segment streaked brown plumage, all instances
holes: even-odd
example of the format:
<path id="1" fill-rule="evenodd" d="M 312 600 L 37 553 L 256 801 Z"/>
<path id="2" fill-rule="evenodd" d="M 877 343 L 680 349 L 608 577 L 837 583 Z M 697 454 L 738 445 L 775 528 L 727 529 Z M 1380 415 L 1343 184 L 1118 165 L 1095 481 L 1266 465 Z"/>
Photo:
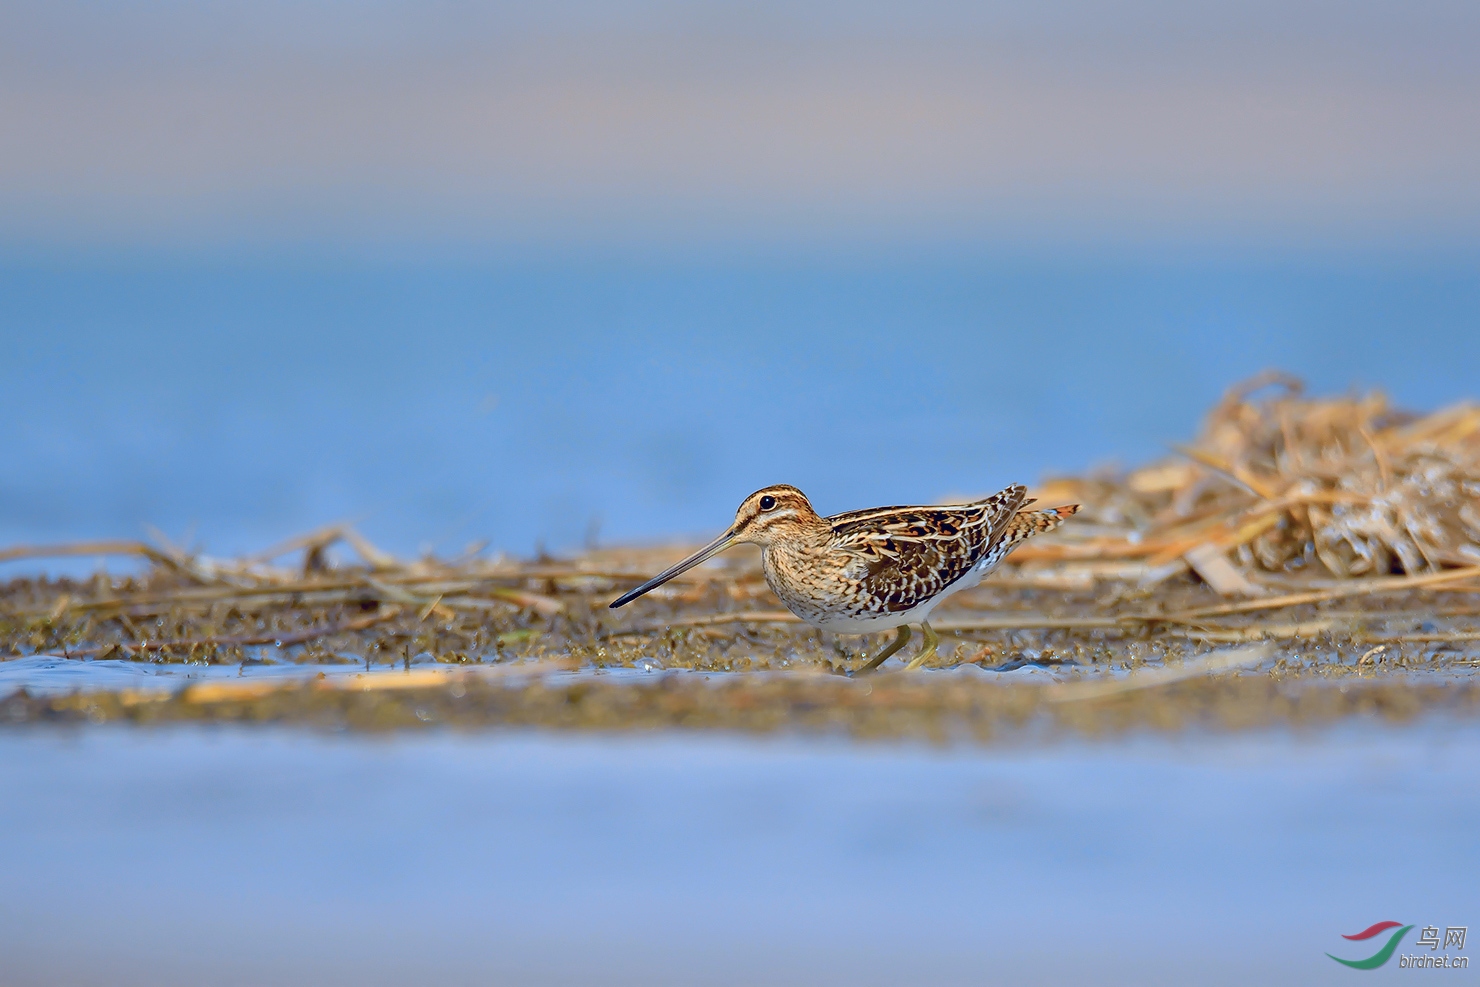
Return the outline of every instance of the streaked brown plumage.
<path id="1" fill-rule="evenodd" d="M 1024 539 L 1056 527 L 1077 510 L 1077 505 L 1025 512 L 1027 488 L 1017 484 L 978 502 L 948 506 L 888 507 L 820 517 L 800 489 L 780 484 L 754 492 L 741 504 L 732 527 L 708 546 L 610 604 L 619 607 L 736 543 L 747 542 L 762 545 L 764 574 L 772 590 L 793 613 L 810 624 L 833 632 L 860 633 L 899 628 L 897 639 L 864 667 L 870 670 L 902 647 L 909 637 L 908 624 L 920 623 L 928 643 L 910 666 L 915 667 L 935 650 L 936 636 L 926 621 L 936 605 L 953 593 L 975 585 Z"/>

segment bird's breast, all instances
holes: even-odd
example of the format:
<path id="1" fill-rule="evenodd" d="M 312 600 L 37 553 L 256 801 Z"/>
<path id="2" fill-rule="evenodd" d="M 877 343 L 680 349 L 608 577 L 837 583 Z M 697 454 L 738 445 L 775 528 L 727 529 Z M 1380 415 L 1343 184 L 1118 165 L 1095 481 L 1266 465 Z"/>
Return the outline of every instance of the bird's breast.
<path id="1" fill-rule="evenodd" d="M 773 592 L 792 613 L 815 626 L 827 628 L 838 621 L 869 620 L 888 617 L 886 602 L 876 598 L 867 591 L 865 583 L 852 572 L 854 557 L 845 553 L 821 552 L 801 552 L 773 546 L 763 553 L 763 568 L 767 582 Z"/>

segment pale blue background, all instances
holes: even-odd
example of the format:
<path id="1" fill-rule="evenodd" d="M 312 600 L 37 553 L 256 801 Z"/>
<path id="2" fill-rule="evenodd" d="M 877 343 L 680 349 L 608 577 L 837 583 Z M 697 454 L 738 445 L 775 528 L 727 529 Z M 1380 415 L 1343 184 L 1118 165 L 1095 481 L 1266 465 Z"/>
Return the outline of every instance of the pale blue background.
<path id="1" fill-rule="evenodd" d="M 1480 373 L 1480 269 L 1469 256 L 1286 257 L 1020 256 L 961 249 L 855 255 L 650 257 L 639 261 L 577 254 L 470 262 L 12 262 L 0 268 L 0 328 L 12 425 L 0 433 L 0 542 L 141 536 L 147 524 L 216 552 L 247 551 L 318 524 L 350 518 L 392 550 L 454 552 L 475 539 L 515 552 L 577 548 L 593 534 L 605 541 L 699 534 L 721 527 L 744 494 L 773 481 L 799 484 L 825 512 L 977 492 L 1110 461 L 1138 463 L 1193 435 L 1201 415 L 1227 385 L 1269 366 L 1297 372 L 1321 393 L 1377 385 L 1419 410 L 1475 395 Z"/>
<path id="2" fill-rule="evenodd" d="M 0 364 L 8 414 L 0 436 L 0 542 L 139 536 L 147 525 L 218 554 L 253 549 L 318 524 L 350 518 L 395 551 L 456 551 L 476 539 L 513 552 L 714 532 L 749 490 L 782 480 L 804 487 L 824 511 L 977 492 L 1112 460 L 1139 462 L 1186 438 L 1226 385 L 1269 366 L 1304 374 L 1318 392 L 1379 385 L 1419 410 L 1476 394 L 1480 354 L 1480 7 L 1464 2 L 1073 0 L 1055 4 L 554 0 L 550 3 L 11 0 L 0 2 Z"/>

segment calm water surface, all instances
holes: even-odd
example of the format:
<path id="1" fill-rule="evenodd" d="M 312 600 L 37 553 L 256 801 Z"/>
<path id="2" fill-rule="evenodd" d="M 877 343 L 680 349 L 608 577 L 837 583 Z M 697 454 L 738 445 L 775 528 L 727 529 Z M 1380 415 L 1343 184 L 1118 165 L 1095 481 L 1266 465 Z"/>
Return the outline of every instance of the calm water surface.
<path id="1" fill-rule="evenodd" d="M 608 984 L 1319 984 L 1404 977 L 1395 965 L 1362 975 L 1325 957 L 1367 955 L 1339 937 L 1381 920 L 1479 926 L 1472 876 L 1480 870 L 1480 731 L 1434 724 L 1401 730 L 1358 724 L 1315 736 L 1166 737 L 1031 749 L 949 749 L 682 735 L 587 737 L 497 733 L 341 737 L 275 729 L 0 730 L 0 983 L 28 985 Z M 151 261 L 0 263 L 0 342 L 11 418 L 0 434 L 0 544 L 163 533 L 220 554 L 251 550 L 317 524 L 350 518 L 391 550 L 453 552 L 476 540 L 513 552 L 715 531 L 746 491 L 783 479 L 804 487 L 824 512 L 977 491 L 1110 459 L 1141 461 L 1186 437 L 1223 386 L 1271 365 L 1303 373 L 1319 391 L 1378 384 L 1417 409 L 1475 396 L 1480 373 L 1480 267 L 1469 258 L 1106 257 L 1067 261 L 941 254 L 900 258 L 523 258 L 471 263 L 219 263 Z M 39 659 L 6 670 L 6 684 L 58 688 L 145 676 L 133 663 L 58 669 Z"/>
<path id="2" fill-rule="evenodd" d="M 1372 953 L 1339 937 L 1383 920 L 1477 926 L 1473 875 L 1480 871 L 1480 731 L 1435 723 L 1402 731 L 1360 724 L 1313 736 L 1165 737 L 1031 749 L 940 749 L 666 734 L 580 737 L 519 733 L 397 735 L 368 739 L 271 729 L 91 729 L 0 732 L 0 949 L 7 985 L 630 984 L 1331 984 L 1402 979 L 1396 965 L 1360 975 L 1326 958 Z"/>
<path id="3" fill-rule="evenodd" d="M 825 512 L 974 492 L 1107 461 L 1139 462 L 1192 435 L 1201 414 L 1229 383 L 1273 365 L 1296 371 L 1322 392 L 1378 384 L 1420 409 L 1475 395 L 1480 373 L 1480 263 L 1470 256 L 1123 255 L 1021 257 L 944 249 L 910 254 L 631 258 L 553 255 L 480 261 L 215 263 L 159 260 L 0 262 L 0 341 L 10 419 L 0 434 L 0 543 L 143 535 L 149 526 L 219 554 L 257 549 L 315 525 L 349 518 L 394 551 L 458 551 L 472 541 L 515 552 L 714 532 L 749 490 L 783 480 L 802 486 Z"/>

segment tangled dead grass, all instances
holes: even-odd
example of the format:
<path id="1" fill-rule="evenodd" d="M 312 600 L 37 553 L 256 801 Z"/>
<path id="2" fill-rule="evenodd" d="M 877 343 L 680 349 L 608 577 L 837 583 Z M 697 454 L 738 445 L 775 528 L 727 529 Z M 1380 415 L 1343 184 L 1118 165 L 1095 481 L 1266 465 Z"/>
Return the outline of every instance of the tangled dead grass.
<path id="1" fill-rule="evenodd" d="M 1235 387 L 1210 411 L 1200 436 L 1175 458 L 1114 477 L 1062 479 L 1048 483 L 1039 495 L 1047 499 L 1078 498 L 1088 505 L 1084 517 L 1104 527 L 1100 537 L 1023 547 L 1017 560 L 1139 560 L 1143 566 L 1123 569 L 1146 585 L 1190 569 L 1221 594 L 1255 596 L 1296 576 L 1311 580 L 1435 573 L 1445 568 L 1480 566 L 1480 405 L 1464 402 L 1421 417 L 1392 408 L 1385 395 L 1308 399 L 1299 380 L 1271 372 Z"/>
<path id="2" fill-rule="evenodd" d="M 309 719 L 311 708 L 349 725 L 403 725 L 434 721 L 598 726 L 667 724 L 792 727 L 824 722 L 861 732 L 952 717 L 973 737 L 1042 714 L 1058 724 L 1100 730 L 1107 724 L 1265 723 L 1271 710 L 1338 711 L 1480 709 L 1473 676 L 1480 647 L 1480 405 L 1461 404 L 1422 416 L 1396 411 L 1381 394 L 1311 399 L 1292 378 L 1269 373 L 1234 389 L 1212 409 L 1199 436 L 1173 458 L 1127 472 L 1050 480 L 1034 491 L 1041 500 L 1085 505 L 1075 523 L 1019 549 L 999 574 L 951 600 L 933 622 L 948 642 L 931 667 L 972 666 L 973 678 L 927 676 L 858 693 L 832 675 L 863 660 L 859 642 L 805 629 L 771 597 L 754 554 L 731 553 L 613 614 L 604 603 L 676 558 L 685 548 L 610 548 L 568 559 L 394 558 L 346 526 L 319 530 L 242 559 L 214 559 L 158 541 L 12 547 L 0 561 L 55 555 L 132 555 L 144 561 L 142 573 L 80 580 L 16 579 L 0 589 L 0 656 L 48 655 L 161 663 L 359 665 L 400 670 L 364 689 L 254 681 L 130 696 L 10 697 L 5 715 L 23 721 L 60 717 Z M 724 691 L 690 678 L 652 689 L 628 679 L 588 680 L 614 669 L 784 673 L 786 678 L 731 676 Z M 399 690 L 451 695 L 432 719 L 411 715 L 432 700 L 388 698 Z M 1304 697 L 1306 690 L 1355 686 L 1351 701 Z M 587 677 L 558 686 L 528 674 Z M 473 668 L 473 679 L 430 675 Z"/>

